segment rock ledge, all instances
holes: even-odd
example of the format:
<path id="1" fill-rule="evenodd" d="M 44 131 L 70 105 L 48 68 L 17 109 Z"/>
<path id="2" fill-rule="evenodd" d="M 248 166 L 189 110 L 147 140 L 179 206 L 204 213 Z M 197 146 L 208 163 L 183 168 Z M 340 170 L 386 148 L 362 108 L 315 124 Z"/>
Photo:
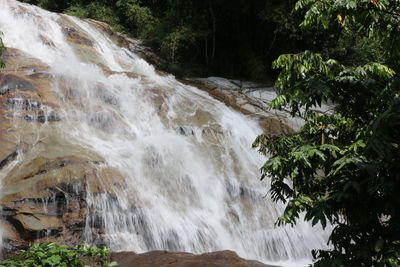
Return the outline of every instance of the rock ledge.
<path id="1" fill-rule="evenodd" d="M 118 267 L 130 267 L 134 266 L 147 267 L 160 267 L 164 266 L 173 267 L 206 267 L 204 266 L 213 267 L 278 267 L 276 266 L 266 265 L 258 261 L 248 260 L 240 258 L 234 251 L 222 251 L 200 254 L 195 254 L 180 252 L 154 251 L 141 254 L 137 254 L 133 252 L 120 252 L 111 254 L 111 260 L 119 263 Z"/>

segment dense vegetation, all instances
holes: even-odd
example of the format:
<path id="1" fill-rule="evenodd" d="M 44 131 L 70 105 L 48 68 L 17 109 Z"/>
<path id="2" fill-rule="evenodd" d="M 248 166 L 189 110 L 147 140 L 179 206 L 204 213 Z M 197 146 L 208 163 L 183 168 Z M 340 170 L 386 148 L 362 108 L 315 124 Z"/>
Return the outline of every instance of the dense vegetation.
<path id="1" fill-rule="evenodd" d="M 117 266 L 117 263 L 108 261 L 109 253 L 107 248 L 89 248 L 79 245 L 73 248 L 67 246 L 57 245 L 53 243 L 37 243 L 32 245 L 27 251 L 21 251 L 19 255 L 10 259 L 0 262 L 0 267 L 14 267 L 21 266 L 25 267 L 32 266 L 49 267 L 53 266 L 64 267 L 87 267 L 91 266 L 98 267 L 110 267 Z"/>
<path id="2" fill-rule="evenodd" d="M 255 143 L 263 153 L 267 153 L 271 156 L 262 169 L 263 177 L 271 177 L 271 195 L 274 200 L 286 202 L 286 210 L 277 223 L 296 223 L 304 212 L 305 218 L 314 224 L 321 223 L 324 227 L 329 223 L 335 227 L 330 237 L 331 250 L 314 251 L 315 266 L 400 266 L 400 78 L 400 0 L 299 0 L 294 10 L 306 10 L 301 27 L 330 33 L 338 39 L 337 45 L 314 51 L 282 55 L 273 64 L 281 71 L 275 85 L 280 94 L 271 104 L 276 108 L 289 107 L 293 114 L 304 114 L 306 122 L 300 132 L 283 137 L 269 136 L 259 136 Z M 320 114 L 312 111 L 312 107 L 331 100 L 335 106 L 335 113 Z"/>
<path id="3" fill-rule="evenodd" d="M 288 16 L 288 11 L 294 6 L 295 0 L 237 0 L 231 1 L 223 0 L 78 0 L 22 0 L 26 2 L 35 4 L 50 10 L 79 16 L 92 18 L 110 23 L 114 29 L 142 39 L 166 60 L 165 69 L 178 75 L 206 76 L 211 75 L 262 80 L 274 73 L 270 67 L 273 60 L 282 53 L 294 53 L 317 44 L 326 37 L 319 36 L 312 36 L 294 26 L 299 23 L 295 18 L 300 18 Z"/>

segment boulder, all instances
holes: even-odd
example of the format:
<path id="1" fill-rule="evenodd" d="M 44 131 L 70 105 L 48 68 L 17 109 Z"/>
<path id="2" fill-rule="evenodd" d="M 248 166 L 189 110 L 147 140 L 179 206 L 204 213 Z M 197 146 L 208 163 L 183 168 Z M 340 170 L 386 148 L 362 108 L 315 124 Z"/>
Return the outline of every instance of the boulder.
<path id="1" fill-rule="evenodd" d="M 110 259 L 117 262 L 119 267 L 130 267 L 134 266 L 147 267 L 161 267 L 165 266 L 172 267 L 205 267 L 203 266 L 212 267 L 274 267 L 272 266 L 263 264 L 257 261 L 248 260 L 241 258 L 233 251 L 221 251 L 196 255 L 197 254 L 178 252 L 156 251 L 152 251 L 141 254 L 136 254 L 132 252 L 124 252 L 112 253 Z"/>

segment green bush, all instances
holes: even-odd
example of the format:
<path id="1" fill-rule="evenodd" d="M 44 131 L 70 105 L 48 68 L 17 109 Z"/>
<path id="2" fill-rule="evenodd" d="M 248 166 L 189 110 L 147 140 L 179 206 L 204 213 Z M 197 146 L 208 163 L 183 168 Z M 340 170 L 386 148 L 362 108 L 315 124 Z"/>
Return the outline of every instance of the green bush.
<path id="1" fill-rule="evenodd" d="M 55 243 L 35 243 L 27 251 L 21 251 L 19 255 L 10 259 L 0 262 L 0 267 L 42 267 L 50 267 L 54 266 L 63 267 L 84 267 L 88 266 L 103 267 L 110 267 L 119 265 L 115 262 L 108 262 L 109 252 L 106 247 L 98 248 L 89 248 L 82 245 L 79 245 L 73 248 L 67 246 L 54 244 Z"/>
<path id="2" fill-rule="evenodd" d="M 140 5 L 140 1 L 136 0 L 122 0 L 116 2 L 116 7 L 123 23 L 129 32 L 135 36 L 140 38 L 145 39 L 149 38 L 149 34 L 153 29 L 153 28 L 156 23 L 156 18 L 154 17 L 150 8 Z"/>
<path id="3" fill-rule="evenodd" d="M 82 18 L 90 18 L 101 21 L 105 22 L 111 25 L 115 31 L 124 31 L 125 28 L 122 26 L 116 9 L 106 3 L 94 1 L 87 4 L 81 4 L 73 5 L 64 10 L 63 12 L 69 15 L 76 16 Z"/>

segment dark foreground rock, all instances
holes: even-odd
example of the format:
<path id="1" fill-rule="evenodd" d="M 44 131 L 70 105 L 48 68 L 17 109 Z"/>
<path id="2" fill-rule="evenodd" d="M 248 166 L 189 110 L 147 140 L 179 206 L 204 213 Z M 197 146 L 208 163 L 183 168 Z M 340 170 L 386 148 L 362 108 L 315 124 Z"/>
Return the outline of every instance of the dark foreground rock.
<path id="1" fill-rule="evenodd" d="M 272 267 L 274 266 L 264 264 L 257 261 L 242 259 L 234 251 L 222 251 L 200 254 L 198 255 L 189 253 L 179 252 L 156 251 L 152 251 L 141 254 L 137 254 L 133 252 L 124 252 L 112 253 L 111 260 L 119 263 L 118 267 L 131 267 L 135 266 L 146 267 L 161 267 L 165 266 L 172 267 L 246 267 Z"/>

